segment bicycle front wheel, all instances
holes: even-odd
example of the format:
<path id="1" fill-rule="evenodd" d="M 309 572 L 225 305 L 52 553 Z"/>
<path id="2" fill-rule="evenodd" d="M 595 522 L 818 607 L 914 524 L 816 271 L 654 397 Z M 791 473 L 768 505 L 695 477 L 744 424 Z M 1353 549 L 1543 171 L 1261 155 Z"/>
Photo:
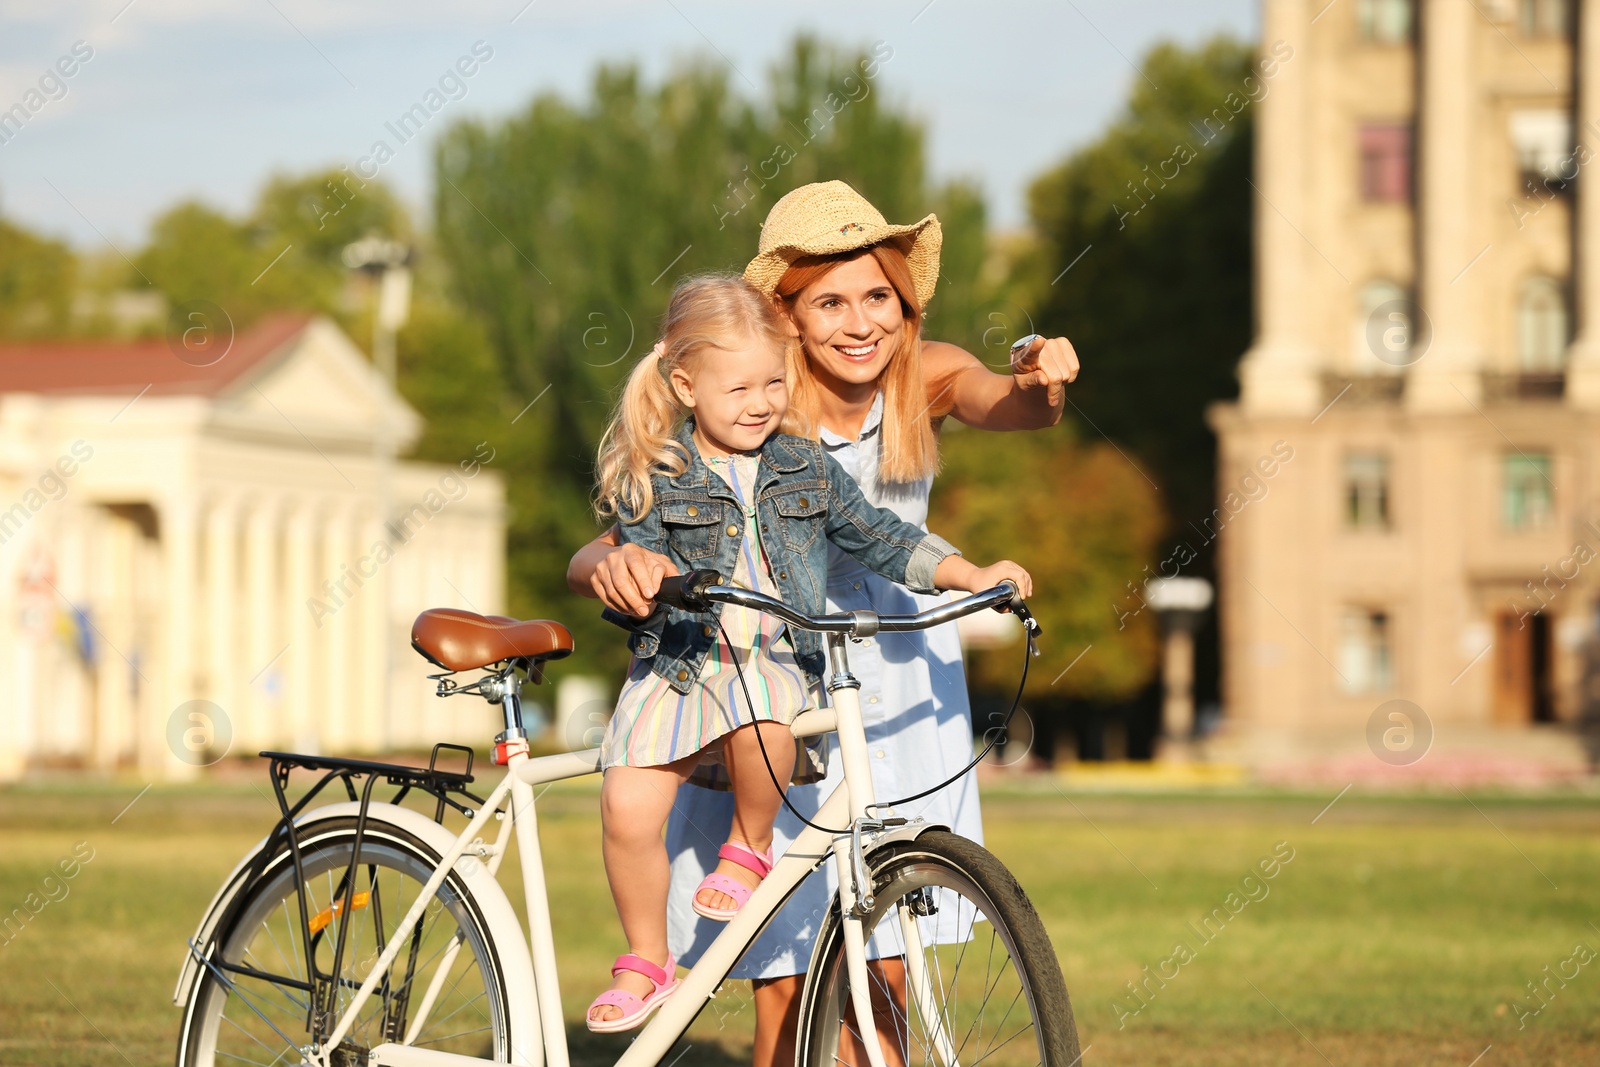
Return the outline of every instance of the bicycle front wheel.
<path id="1" fill-rule="evenodd" d="M 280 1065 L 302 1063 L 301 1048 L 311 1043 L 315 990 L 325 990 L 337 1021 L 373 968 L 439 862 L 431 847 L 400 828 L 372 817 L 367 823 L 358 864 L 350 869 L 355 843 L 355 819 L 332 819 L 302 829 L 300 842 L 310 929 L 310 971 L 292 858 L 284 847 L 250 887 L 231 928 L 221 934 L 210 965 L 201 969 L 185 1008 L 177 1058 L 178 1067 L 241 1064 Z M 363 1051 L 386 1041 L 509 1063 L 510 1040 L 506 988 L 489 927 L 457 872 L 452 872 L 416 923 L 406 929 L 400 952 L 385 970 L 341 1046 L 349 1062 L 364 1062 Z M 340 973 L 333 975 L 335 949 L 349 872 L 356 882 Z"/>
<path id="2" fill-rule="evenodd" d="M 863 921 L 864 933 L 879 959 L 868 968 L 879 1037 L 889 1066 L 921 1064 L 954 1067 L 983 1063 L 1074 1067 L 1080 1055 L 1072 1009 L 1056 956 L 1040 919 L 1013 876 L 994 856 L 970 840 L 943 831 L 930 831 L 910 842 L 896 843 L 870 854 L 875 907 Z M 825 922 L 807 979 L 798 1035 L 801 1065 L 865 1067 L 867 1060 L 854 1013 L 844 951 L 843 925 L 836 906 Z"/>

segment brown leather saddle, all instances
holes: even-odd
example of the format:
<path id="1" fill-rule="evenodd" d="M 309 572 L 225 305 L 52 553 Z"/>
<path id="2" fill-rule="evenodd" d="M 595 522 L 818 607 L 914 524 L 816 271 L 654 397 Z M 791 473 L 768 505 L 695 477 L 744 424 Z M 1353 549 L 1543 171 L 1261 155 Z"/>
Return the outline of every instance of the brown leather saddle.
<path id="1" fill-rule="evenodd" d="M 569 655 L 573 648 L 573 636 L 563 624 L 547 620 L 520 620 L 498 615 L 486 616 L 458 609 L 437 608 L 423 611 L 414 621 L 411 637 L 413 648 L 431 663 L 450 671 L 471 670 L 514 659 L 527 659 L 535 664 Z"/>

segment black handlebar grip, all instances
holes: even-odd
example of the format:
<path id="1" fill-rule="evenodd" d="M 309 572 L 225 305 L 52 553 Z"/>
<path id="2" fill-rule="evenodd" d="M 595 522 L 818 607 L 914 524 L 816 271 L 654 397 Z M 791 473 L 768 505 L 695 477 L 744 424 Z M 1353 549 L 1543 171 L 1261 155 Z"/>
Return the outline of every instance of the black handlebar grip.
<path id="1" fill-rule="evenodd" d="M 697 613 L 709 610 L 712 604 L 704 596 L 705 589 L 721 583 L 722 577 L 719 572 L 712 570 L 692 570 L 686 574 L 664 577 L 655 598 L 659 602 L 684 611 Z"/>

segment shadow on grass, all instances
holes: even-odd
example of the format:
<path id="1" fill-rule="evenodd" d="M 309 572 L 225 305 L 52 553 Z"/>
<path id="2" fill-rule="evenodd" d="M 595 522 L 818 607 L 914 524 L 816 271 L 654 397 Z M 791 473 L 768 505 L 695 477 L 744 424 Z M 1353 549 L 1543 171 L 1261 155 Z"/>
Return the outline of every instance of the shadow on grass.
<path id="1" fill-rule="evenodd" d="M 572 1067 L 611 1067 L 623 1054 L 637 1032 L 611 1035 L 592 1034 L 581 1021 L 567 1025 L 567 1039 Z M 749 1067 L 750 1051 L 742 1045 L 733 1050 L 719 1041 L 703 1040 L 679 1040 L 659 1063 L 665 1067 Z"/>

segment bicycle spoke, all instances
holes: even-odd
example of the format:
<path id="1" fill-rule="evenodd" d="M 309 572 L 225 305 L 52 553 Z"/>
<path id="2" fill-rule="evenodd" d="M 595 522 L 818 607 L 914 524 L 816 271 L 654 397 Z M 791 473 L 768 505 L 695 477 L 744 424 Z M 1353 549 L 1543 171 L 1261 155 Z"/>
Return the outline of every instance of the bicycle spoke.
<path id="1" fill-rule="evenodd" d="M 1009 1037 L 992 1051 L 987 1052 L 969 1067 L 976 1067 L 976 1063 L 980 1063 L 995 1051 L 1002 1047 L 1021 1034 L 1033 1028 L 1032 1024 L 1023 1027 Z"/>
<path id="2" fill-rule="evenodd" d="M 506 1056 L 507 1024 L 483 938 L 464 897 L 447 884 L 410 925 L 397 925 L 415 907 L 434 868 L 425 854 L 391 839 L 367 839 L 353 871 L 349 861 L 352 832 L 336 829 L 303 849 L 304 882 L 297 888 L 295 867 L 282 861 L 248 892 L 235 928 L 222 937 L 218 959 L 297 981 L 306 970 L 300 908 L 323 925 L 312 939 L 311 975 L 318 975 L 336 1024 L 349 1012 L 361 987 L 370 979 L 374 990 L 350 1019 L 344 1041 L 350 1047 L 369 1047 L 412 1025 L 423 1031 L 414 1043 L 452 1054 Z M 187 1019 L 184 1040 L 190 1054 L 179 1058 L 184 1065 L 254 1064 L 258 1067 L 288 1067 L 301 1061 L 300 1048 L 311 1040 L 306 1021 L 315 1000 L 289 986 L 263 978 L 228 974 L 213 966 L 215 989 Z M 412 1022 L 421 1005 L 419 975 L 431 980 L 437 974 L 440 986 L 420 1022 Z M 390 941 L 397 943 L 398 953 L 381 969 L 376 965 Z M 337 975 L 331 972 L 341 936 L 345 945 Z"/>
<path id="3" fill-rule="evenodd" d="M 418 1034 L 416 1044 L 435 1043 L 446 1038 L 434 1037 L 425 1043 L 422 1039 L 436 1027 L 443 1024 L 468 1007 L 484 999 L 484 994 L 479 994 L 461 1005 L 447 1015 L 444 1016 Z M 461 980 L 469 972 L 463 971 L 462 975 L 458 977 L 451 987 L 451 993 L 458 987 Z"/>
<path id="4" fill-rule="evenodd" d="M 486 1025 L 472 1030 L 461 1031 L 456 1033 L 435 1038 L 432 1043 L 436 1043 L 440 1041 L 452 1040 L 478 1033 L 490 1031 L 491 1027 Z M 420 1043 L 415 1047 L 422 1047 Z"/>
<path id="5" fill-rule="evenodd" d="M 242 1034 L 254 1041 L 269 1053 L 274 1050 L 258 1037 L 250 1033 L 232 1019 L 224 1015 L 221 1020 L 232 1026 Z M 265 1061 L 269 1063 L 276 1063 L 284 1053 L 278 1052 L 272 1061 Z M 259 1064 L 264 1061 L 246 1061 Z M 235 1058 L 244 1059 L 236 1056 Z"/>
<path id="6" fill-rule="evenodd" d="M 998 863 L 971 842 L 940 832 L 937 843 L 907 845 L 905 860 L 881 862 L 877 875 L 885 904 L 869 919 L 868 942 L 885 961 L 898 949 L 905 968 L 905 988 L 897 998 L 882 970 L 869 970 L 875 1021 L 887 1058 L 914 1067 L 995 1067 L 1042 1062 L 1070 1062 L 1077 1051 L 1068 1003 L 1060 986 L 1049 986 L 1056 962 L 1047 955 L 1049 949 L 1035 914 L 1005 903 L 997 892 L 1015 892 L 1015 883 Z M 802 1064 L 850 1063 L 864 1046 L 856 1022 L 841 928 L 835 927 L 828 943 L 826 969 L 802 1021 Z M 1041 1004 L 1065 1010 L 1048 1017 L 1041 1014 Z"/>
<path id="7" fill-rule="evenodd" d="M 995 1033 L 1002 1032 L 1005 1024 L 1016 1004 L 1021 998 L 1024 989 L 1019 988 L 1001 1019 L 995 1028 Z M 997 1046 L 993 1044 L 992 1036 L 989 1046 L 985 1046 L 985 1051 L 979 1058 L 980 1062 L 1017 1035 L 1013 1034 L 1012 1038 L 1008 1038 Z M 1017 1032 L 1020 1033 L 1032 1027 L 1031 1021 Z"/>
<path id="8" fill-rule="evenodd" d="M 989 1002 L 995 989 L 998 988 L 999 982 L 1011 962 L 1009 954 L 1004 963 L 1002 963 L 1000 971 L 995 978 L 995 982 L 986 989 L 983 1001 L 979 1004 L 976 1016 L 976 1034 L 981 1037 L 983 1013 Z M 957 1056 L 959 1060 L 960 1053 L 965 1049 L 968 1042 L 974 1034 L 969 1032 L 968 1037 L 964 1039 L 961 1046 L 957 1051 Z M 1020 996 L 1022 990 L 1019 985 L 1018 996 Z M 991 959 L 993 954 L 991 946 Z M 1004 1019 L 1000 1022 L 1003 1026 Z"/>
<path id="9" fill-rule="evenodd" d="M 273 989 L 279 993 L 295 1007 L 303 1011 L 308 1007 L 309 1002 L 298 999 L 290 987 L 276 982 L 267 982 Z M 247 948 L 244 954 L 245 959 L 249 960 L 256 969 L 268 974 L 273 972 L 255 957 L 254 953 Z"/>

